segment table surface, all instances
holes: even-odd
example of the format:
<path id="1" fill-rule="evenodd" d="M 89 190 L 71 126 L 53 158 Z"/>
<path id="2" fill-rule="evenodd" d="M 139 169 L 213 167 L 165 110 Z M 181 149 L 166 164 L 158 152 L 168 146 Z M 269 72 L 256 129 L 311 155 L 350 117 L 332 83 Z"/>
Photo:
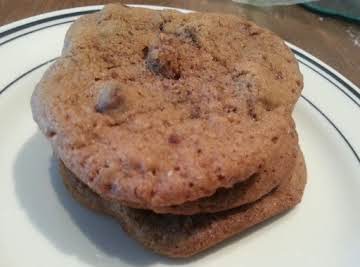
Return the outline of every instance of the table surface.
<path id="1" fill-rule="evenodd" d="M 238 4 L 228 0 L 183 0 L 163 1 L 149 0 L 147 1 L 117 1 L 123 3 L 146 4 L 169 6 L 190 9 L 200 11 L 206 11 L 228 13 L 244 16 L 254 21 L 259 25 L 266 27 L 270 29 L 286 40 L 309 52 L 334 68 L 360 87 L 360 25 L 312 13 L 299 6 L 288 6 L 261 8 Z M 103 1 L 89 0 L 64 0 L 60 1 L 56 0 L 0 0 L 0 25 L 4 25 L 13 21 L 42 13 L 60 9 L 89 5 L 111 3 L 117 0 L 107 0 Z"/>

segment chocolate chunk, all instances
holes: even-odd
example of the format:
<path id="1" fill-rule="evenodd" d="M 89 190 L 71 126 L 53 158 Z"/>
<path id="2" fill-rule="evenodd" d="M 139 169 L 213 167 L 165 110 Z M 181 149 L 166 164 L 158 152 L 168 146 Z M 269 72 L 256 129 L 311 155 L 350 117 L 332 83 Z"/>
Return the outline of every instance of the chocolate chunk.
<path id="1" fill-rule="evenodd" d="M 195 31 L 197 30 L 193 27 L 186 26 L 181 28 L 176 32 L 177 35 L 185 40 L 189 40 L 192 44 L 198 47 L 200 47 L 200 42 L 197 31 Z"/>
<path id="2" fill-rule="evenodd" d="M 166 44 L 161 47 L 153 47 L 149 49 L 147 56 L 145 60 L 147 68 L 153 73 L 164 77 L 168 79 L 178 80 L 181 76 L 180 67 L 177 61 L 177 57 L 176 52 L 170 47 L 166 47 Z"/>
<path id="3" fill-rule="evenodd" d="M 168 142 L 171 144 L 179 144 L 181 142 L 180 137 L 176 134 L 170 134 L 169 139 L 168 137 Z"/>
<path id="4" fill-rule="evenodd" d="M 116 108 L 123 104 L 124 100 L 122 95 L 121 94 L 121 89 L 119 85 L 115 83 L 111 82 L 103 84 L 99 87 L 99 92 L 96 103 L 95 108 L 96 111 L 102 113 L 107 111 L 108 110 Z"/>

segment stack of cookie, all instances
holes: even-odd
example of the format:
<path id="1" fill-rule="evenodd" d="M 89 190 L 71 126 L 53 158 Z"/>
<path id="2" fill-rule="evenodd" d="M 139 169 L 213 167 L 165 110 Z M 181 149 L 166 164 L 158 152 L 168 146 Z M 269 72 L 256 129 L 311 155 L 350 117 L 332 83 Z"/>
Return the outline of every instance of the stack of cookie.
<path id="1" fill-rule="evenodd" d="M 77 200 L 86 206 L 114 217 L 119 221 L 124 230 L 147 247 L 159 253 L 173 257 L 187 257 L 209 248 L 217 243 L 296 205 L 301 199 L 306 181 L 305 167 L 291 113 L 302 89 L 302 78 L 295 58 L 280 38 L 248 21 L 236 16 L 201 13 L 184 14 L 173 11 L 156 11 L 119 5 L 108 5 L 100 12 L 84 16 L 75 22 L 67 33 L 62 55 L 43 76 L 32 97 L 32 109 L 35 121 L 50 141 L 60 164 L 60 170 L 67 188 Z"/>

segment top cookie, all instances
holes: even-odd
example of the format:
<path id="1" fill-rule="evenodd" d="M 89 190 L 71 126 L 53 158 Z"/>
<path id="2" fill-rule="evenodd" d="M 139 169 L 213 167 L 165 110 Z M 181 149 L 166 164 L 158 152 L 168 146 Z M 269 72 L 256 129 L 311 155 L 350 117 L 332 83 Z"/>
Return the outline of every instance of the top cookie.
<path id="1" fill-rule="evenodd" d="M 155 11 L 138 8 L 129 8 L 119 5 L 108 5 L 100 12 L 82 17 L 73 24 L 67 34 L 62 55 L 47 71 L 38 85 L 32 97 L 32 109 L 34 118 L 42 131 L 50 140 L 55 151 L 69 169 L 92 189 L 104 197 L 126 201 L 134 206 L 159 207 L 179 204 L 211 195 L 220 187 L 228 188 L 258 172 L 266 160 L 276 154 L 281 140 L 291 133 L 292 124 L 290 113 L 302 90 L 302 78 L 295 58 L 280 38 L 248 21 L 235 16 L 200 13 L 184 14 L 172 11 Z"/>

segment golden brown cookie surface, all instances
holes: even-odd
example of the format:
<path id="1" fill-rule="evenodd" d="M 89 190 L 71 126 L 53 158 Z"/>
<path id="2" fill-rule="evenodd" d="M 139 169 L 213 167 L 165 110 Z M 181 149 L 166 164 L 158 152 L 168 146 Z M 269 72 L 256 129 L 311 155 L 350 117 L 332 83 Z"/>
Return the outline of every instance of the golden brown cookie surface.
<path id="1" fill-rule="evenodd" d="M 278 154 L 277 154 L 270 159 L 266 160 L 259 172 L 242 182 L 235 184 L 233 187 L 225 189 L 224 188 L 218 189 L 216 193 L 210 196 L 174 206 L 156 207 L 152 207 L 152 210 L 158 213 L 164 213 L 190 215 L 200 213 L 212 213 L 230 209 L 255 201 L 271 191 L 276 187 L 284 180 L 288 179 L 292 175 L 294 167 L 296 163 L 298 154 L 298 140 L 294 128 L 294 135 L 281 143 L 281 147 Z"/>
<path id="2" fill-rule="evenodd" d="M 56 152 L 70 169 L 93 190 L 105 197 L 130 202 L 137 206 L 160 207 L 181 204 L 211 195 L 222 187 L 227 188 L 246 179 L 260 170 L 265 161 L 277 153 L 282 139 L 287 137 L 293 125 L 288 115 L 300 93 L 302 85 L 301 75 L 293 55 L 279 38 L 247 21 L 233 16 L 197 13 L 186 15 L 175 12 L 126 8 L 119 5 L 109 5 L 101 12 L 83 17 L 72 26 L 67 35 L 62 57 L 47 71 L 32 97 L 32 108 L 34 116 L 42 131 L 51 141 Z"/>

